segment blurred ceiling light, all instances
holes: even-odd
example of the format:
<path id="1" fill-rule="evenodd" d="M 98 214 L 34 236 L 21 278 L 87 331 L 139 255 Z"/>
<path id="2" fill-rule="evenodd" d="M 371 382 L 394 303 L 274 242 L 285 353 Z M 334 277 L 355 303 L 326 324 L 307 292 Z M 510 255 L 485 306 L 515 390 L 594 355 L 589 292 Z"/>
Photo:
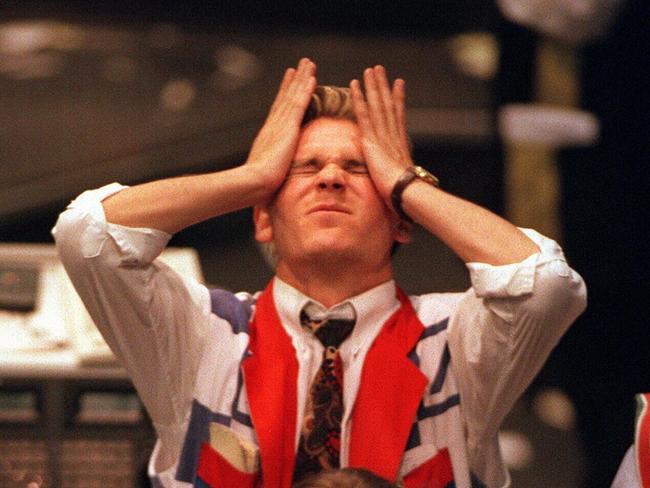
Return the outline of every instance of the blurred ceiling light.
<path id="1" fill-rule="evenodd" d="M 504 141 L 515 144 L 523 144 L 542 145 L 552 149 L 571 147 L 590 146 L 597 144 L 600 134 L 600 126 L 598 118 L 590 112 L 576 109 L 550 105 L 528 103 L 530 104 L 510 104 L 502 106 L 499 110 L 497 115 L 499 132 Z"/>
<path id="2" fill-rule="evenodd" d="M 514 470 L 521 470 L 531 465 L 534 458 L 534 450 L 532 444 L 524 434 L 514 431 L 503 430 L 499 432 L 499 444 L 503 460 L 507 467 Z"/>
<path id="3" fill-rule="evenodd" d="M 146 38 L 149 44 L 154 47 L 164 49 L 170 49 L 178 45 L 182 39 L 182 32 L 176 25 L 168 23 L 157 23 L 150 28 L 146 36 Z"/>
<path id="4" fill-rule="evenodd" d="M 194 99 L 195 97 L 196 91 L 193 83 L 186 79 L 176 79 L 166 83 L 162 89 L 160 95 L 160 101 L 162 106 L 169 111 L 181 111 L 187 109 Z"/>
<path id="5" fill-rule="evenodd" d="M 452 57 L 459 70 L 466 75 L 487 81 L 493 78 L 496 74 L 498 68 L 499 56 L 499 48 L 498 43 L 494 35 L 487 33 L 465 33 L 453 37 L 449 42 L 449 48 L 452 54 Z"/>
<path id="6" fill-rule="evenodd" d="M 535 396 L 533 404 L 533 410 L 539 419 L 548 425 L 557 429 L 565 431 L 569 431 L 574 428 L 576 415 L 574 407 L 571 401 L 565 393 L 561 390 L 553 388 L 547 388 L 542 390 Z"/>
<path id="7" fill-rule="evenodd" d="M 107 59 L 100 68 L 100 72 L 103 77 L 108 80 L 115 83 L 122 84 L 132 82 L 135 78 L 138 67 L 137 62 L 132 58 L 125 56 L 116 56 Z"/>
<path id="8" fill-rule="evenodd" d="M 36 22 L 12 22 L 0 24 L 0 53 L 13 54 L 24 54 L 45 49 L 70 50 L 80 49 L 84 42 L 84 30 L 66 23 L 38 21 Z"/>
<path id="9" fill-rule="evenodd" d="M 21 55 L 12 55 L 0 54 L 0 73 L 6 77 L 20 80 L 48 78 L 56 75 L 62 72 L 65 65 L 64 56 L 59 53 L 49 52 L 42 52 L 40 53 L 32 53 Z"/>
<path id="10" fill-rule="evenodd" d="M 217 69 L 212 78 L 214 83 L 217 88 L 225 90 L 230 90 L 239 88 L 251 82 L 257 78 L 262 71 L 262 64 L 258 57 L 249 51 L 239 46 L 231 44 L 217 48 L 214 54 L 214 59 Z"/>
<path id="11" fill-rule="evenodd" d="M 606 34 L 617 17 L 620 9 L 628 2 L 621 0 L 566 0 L 562 1 L 554 0 L 497 0 L 496 4 L 507 19 L 563 41 L 573 43 L 583 43 L 592 41 Z"/>

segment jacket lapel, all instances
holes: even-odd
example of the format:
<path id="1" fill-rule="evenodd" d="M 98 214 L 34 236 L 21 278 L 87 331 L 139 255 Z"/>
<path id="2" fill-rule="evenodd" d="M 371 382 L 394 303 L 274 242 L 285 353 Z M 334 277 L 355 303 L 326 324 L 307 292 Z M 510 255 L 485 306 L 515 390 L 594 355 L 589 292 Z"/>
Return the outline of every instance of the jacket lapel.
<path id="1" fill-rule="evenodd" d="M 287 488 L 291 486 L 295 459 L 295 440 L 297 397 L 296 388 L 298 365 L 295 351 L 288 336 L 281 325 L 273 300 L 272 281 L 257 301 L 254 317 L 249 326 L 249 350 L 251 355 L 242 365 L 253 425 L 258 438 L 264 486 L 270 488 Z"/>
<path id="2" fill-rule="evenodd" d="M 424 326 L 418 318 L 407 296 L 398 288 L 398 297 L 401 303 L 401 308 L 392 315 L 384 326 L 368 352 L 363 366 L 359 390 L 352 415 L 352 420 L 349 465 L 353 467 L 364 467 L 389 480 L 395 480 L 418 408 L 428 381 L 425 375 L 406 357 L 416 345 L 424 330 Z"/>

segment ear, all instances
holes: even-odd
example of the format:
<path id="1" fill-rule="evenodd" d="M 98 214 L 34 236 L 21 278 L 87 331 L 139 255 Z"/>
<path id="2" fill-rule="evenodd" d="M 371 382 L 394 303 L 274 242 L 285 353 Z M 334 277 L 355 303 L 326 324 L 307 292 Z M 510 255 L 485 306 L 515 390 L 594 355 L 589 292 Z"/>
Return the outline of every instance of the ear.
<path id="1" fill-rule="evenodd" d="M 268 243 L 273 241 L 273 231 L 269 207 L 262 205 L 253 207 L 253 215 L 255 230 L 255 238 L 257 242 L 264 243 Z"/>
<path id="2" fill-rule="evenodd" d="M 402 219 L 399 219 L 395 225 L 394 230 L 394 241 L 404 244 L 409 243 L 412 241 L 413 224 Z"/>

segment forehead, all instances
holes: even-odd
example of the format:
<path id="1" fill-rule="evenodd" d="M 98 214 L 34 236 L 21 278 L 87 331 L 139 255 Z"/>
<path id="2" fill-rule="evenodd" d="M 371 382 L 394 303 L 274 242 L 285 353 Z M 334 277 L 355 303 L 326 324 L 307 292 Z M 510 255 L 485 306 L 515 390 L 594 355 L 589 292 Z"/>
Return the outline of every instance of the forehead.
<path id="1" fill-rule="evenodd" d="M 360 158 L 362 153 L 361 144 L 360 130 L 356 123 L 349 120 L 321 117 L 312 121 L 302 129 L 296 154 L 296 159 L 311 158 L 320 158 L 342 156 Z"/>

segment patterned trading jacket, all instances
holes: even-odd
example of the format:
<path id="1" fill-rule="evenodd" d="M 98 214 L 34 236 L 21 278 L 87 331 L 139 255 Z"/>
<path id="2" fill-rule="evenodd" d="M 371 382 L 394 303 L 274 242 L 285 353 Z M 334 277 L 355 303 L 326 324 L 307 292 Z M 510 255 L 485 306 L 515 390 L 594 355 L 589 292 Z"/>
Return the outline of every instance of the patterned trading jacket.
<path id="1" fill-rule="evenodd" d="M 276 277 L 264 293 L 253 295 L 211 290 L 193 280 L 182 277 L 158 259 L 171 236 L 159 230 L 128 228 L 106 222 L 100 201 L 125 187 L 115 184 L 81 194 L 61 215 L 53 231 L 61 260 L 85 305 L 112 350 L 127 369 L 159 435 L 148 470 L 155 486 L 186 487 L 193 485 L 244 486 L 262 482 L 265 488 L 289 487 L 298 438 L 297 434 L 313 360 L 291 330 L 286 296 L 298 293 Z M 365 293 L 365 299 L 350 298 L 358 313 L 354 336 L 362 321 L 372 332 L 358 349 L 351 351 L 345 366 L 341 466 L 364 466 L 391 480 L 400 480 L 408 487 L 481 486 L 494 487 L 509 486 L 509 477 L 501 460 L 497 440 L 499 425 L 536 374 L 565 330 L 585 308 L 586 290 L 582 278 L 569 268 L 557 243 L 530 230 L 522 229 L 541 250 L 520 263 L 504 266 L 468 263 L 472 287 L 464 293 L 438 293 L 407 297 L 391 281 Z M 261 473 L 230 482 L 228 476 L 242 476 L 224 463 L 220 452 L 207 445 L 211 423 L 221 424 L 243 441 L 260 447 Z M 376 309 L 388 310 L 378 321 Z"/>

